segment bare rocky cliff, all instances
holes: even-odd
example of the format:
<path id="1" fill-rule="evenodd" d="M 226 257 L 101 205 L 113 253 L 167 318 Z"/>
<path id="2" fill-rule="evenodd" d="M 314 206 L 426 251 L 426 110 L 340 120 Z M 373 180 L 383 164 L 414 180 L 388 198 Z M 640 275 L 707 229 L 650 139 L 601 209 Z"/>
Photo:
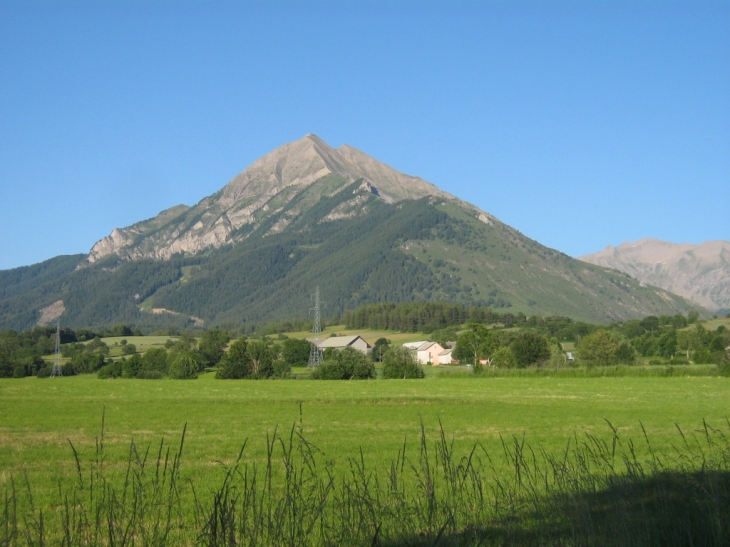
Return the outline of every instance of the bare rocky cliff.
<path id="1" fill-rule="evenodd" d="M 300 213 L 317 202 L 321 196 L 337 194 L 352 182 L 362 179 L 363 188 L 388 203 L 431 196 L 443 198 L 457 202 L 483 222 L 490 223 L 496 219 L 473 206 L 439 190 L 436 186 L 420 178 L 403 174 L 356 149 L 346 145 L 334 149 L 316 136 L 310 134 L 297 141 L 280 147 L 259 159 L 229 182 L 222 190 L 191 207 L 179 206 L 164 211 L 154 218 L 126 228 L 118 228 L 94 245 L 87 260 L 92 263 L 113 254 L 125 259 L 166 259 L 177 253 L 194 254 L 243 239 L 274 214 L 287 210 L 270 229 L 271 234 L 283 230 Z M 349 202 L 341 204 L 325 220 L 334 220 L 367 212 L 358 207 L 359 197 L 355 194 Z M 291 205 L 296 197 L 296 207 Z"/>
<path id="2" fill-rule="evenodd" d="M 579 257 L 580 260 L 601 266 L 612 268 L 626 273 L 648 284 L 659 287 L 684 297 L 706 308 L 716 310 L 730 308 L 730 242 L 720 240 L 707 242 L 700 244 L 677 244 L 655 239 L 644 239 L 631 243 L 623 243 L 616 247 L 608 246 L 600 252 Z"/>

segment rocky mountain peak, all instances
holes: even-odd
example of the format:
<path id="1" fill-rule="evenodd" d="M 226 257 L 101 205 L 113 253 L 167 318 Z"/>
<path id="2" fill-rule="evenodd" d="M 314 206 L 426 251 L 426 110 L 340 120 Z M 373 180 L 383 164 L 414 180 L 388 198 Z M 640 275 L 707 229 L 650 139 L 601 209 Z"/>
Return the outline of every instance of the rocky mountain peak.
<path id="1" fill-rule="evenodd" d="M 358 189 L 388 203 L 431 196 L 458 202 L 483 222 L 491 222 L 493 218 L 477 208 L 458 199 L 420 178 L 404 174 L 348 145 L 333 148 L 314 134 L 308 134 L 299 140 L 281 146 L 257 160 L 235 177 L 220 191 L 189 209 L 177 209 L 165 211 L 153 219 L 125 228 L 114 230 L 111 235 L 96 243 L 89 253 L 89 261 L 94 262 L 112 253 L 124 259 L 165 259 L 179 252 L 194 254 L 203 250 L 234 242 L 246 225 L 254 228 L 275 214 L 280 217 L 270 229 L 271 234 L 283 230 L 299 214 L 316 203 L 321 196 L 333 195 L 350 183 L 361 180 L 368 184 Z M 333 220 L 365 213 L 360 196 L 352 196 L 350 205 L 342 203 L 324 219 Z"/>
<path id="2" fill-rule="evenodd" d="M 404 199 L 416 199 L 430 195 L 453 198 L 433 185 L 418 177 L 406 175 L 348 145 L 343 145 L 335 149 L 314 134 L 308 134 L 300 140 L 286 144 L 265 155 L 232 180 L 224 189 L 224 199 L 230 202 L 256 194 L 269 193 L 294 185 L 306 186 L 328 174 L 336 174 L 352 181 L 362 178 L 377 188 L 383 199 L 397 201 Z"/>

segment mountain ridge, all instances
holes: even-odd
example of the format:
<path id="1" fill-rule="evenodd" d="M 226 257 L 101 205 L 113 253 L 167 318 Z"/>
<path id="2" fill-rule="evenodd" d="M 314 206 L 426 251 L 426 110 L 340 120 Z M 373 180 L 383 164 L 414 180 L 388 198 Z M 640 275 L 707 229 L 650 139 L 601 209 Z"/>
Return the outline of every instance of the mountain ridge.
<path id="1" fill-rule="evenodd" d="M 708 309 L 719 310 L 730 309 L 730 242 L 722 240 L 709 241 L 698 244 L 682 243 L 678 244 L 653 238 L 645 238 L 634 242 L 625 242 L 615 247 L 609 245 L 601 251 L 579 257 L 583 261 L 624 272 L 644 282 L 664 289 L 684 297 Z"/>

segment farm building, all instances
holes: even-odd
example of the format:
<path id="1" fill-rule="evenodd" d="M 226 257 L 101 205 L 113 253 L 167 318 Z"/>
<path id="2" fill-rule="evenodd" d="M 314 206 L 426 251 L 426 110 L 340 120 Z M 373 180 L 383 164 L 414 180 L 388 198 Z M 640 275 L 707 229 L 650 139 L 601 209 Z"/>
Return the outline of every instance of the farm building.
<path id="1" fill-rule="evenodd" d="M 449 364 L 456 363 L 456 361 L 453 357 L 453 348 L 447 348 L 442 351 L 439 355 L 439 364 Z"/>
<path id="2" fill-rule="evenodd" d="M 345 347 L 352 347 L 366 354 L 373 347 L 361 337 L 358 334 L 353 336 L 333 336 L 324 340 L 319 343 L 318 347 L 323 350 L 330 348 L 335 349 L 341 349 Z"/>
<path id="3" fill-rule="evenodd" d="M 440 358 L 440 354 L 445 350 L 439 343 L 428 341 L 420 341 L 403 344 L 403 347 L 415 352 L 418 362 L 422 364 L 429 364 L 436 365 L 443 364 L 443 362 Z"/>

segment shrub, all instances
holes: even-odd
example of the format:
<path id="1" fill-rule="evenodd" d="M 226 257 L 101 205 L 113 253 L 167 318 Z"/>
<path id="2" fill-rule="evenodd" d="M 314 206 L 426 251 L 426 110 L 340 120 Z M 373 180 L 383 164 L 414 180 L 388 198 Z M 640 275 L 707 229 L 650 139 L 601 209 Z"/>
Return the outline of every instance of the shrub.
<path id="1" fill-rule="evenodd" d="M 141 370 L 137 375 L 137 379 L 163 379 L 164 377 L 162 373 L 158 371 L 152 370 Z"/>
<path id="2" fill-rule="evenodd" d="M 335 380 L 362 379 L 370 379 L 376 376 L 375 365 L 361 352 L 351 347 L 347 347 L 342 349 L 334 351 L 331 358 L 327 360 L 317 369 L 312 374 L 313 379 Z"/>
<path id="3" fill-rule="evenodd" d="M 142 368 L 142 359 L 140 355 L 135 353 L 131 358 L 122 360 L 122 376 L 125 378 L 135 378 L 138 374 Z"/>
<path id="4" fill-rule="evenodd" d="M 704 347 L 700 347 L 694 352 L 693 359 L 694 363 L 699 364 L 711 364 L 715 362 L 711 353 L 708 349 Z"/>
<path id="5" fill-rule="evenodd" d="M 76 375 L 76 372 L 73 367 L 72 363 L 68 362 L 62 365 L 62 375 L 65 376 L 72 376 Z"/>
<path id="6" fill-rule="evenodd" d="M 396 347 L 390 349 L 383 357 L 382 377 L 390 379 L 403 378 L 423 378 L 425 375 L 422 368 L 418 363 L 412 351 L 402 347 Z"/>
<path id="7" fill-rule="evenodd" d="M 311 375 L 311 379 L 332 380 L 341 380 L 350 379 L 345 368 L 341 364 L 334 361 L 333 359 L 322 363 L 319 367 L 315 369 Z"/>
<path id="8" fill-rule="evenodd" d="M 291 366 L 286 362 L 282 360 L 275 360 L 272 365 L 273 371 L 273 376 L 277 378 L 288 378 L 291 373 Z"/>
<path id="9" fill-rule="evenodd" d="M 38 370 L 37 374 L 35 375 L 39 378 L 46 378 L 50 377 L 52 371 L 52 367 L 50 366 L 45 366 Z"/>
<path id="10" fill-rule="evenodd" d="M 100 368 L 97 372 L 97 377 L 100 379 L 110 379 L 117 378 L 122 376 L 122 364 L 119 362 L 112 362 Z"/>

